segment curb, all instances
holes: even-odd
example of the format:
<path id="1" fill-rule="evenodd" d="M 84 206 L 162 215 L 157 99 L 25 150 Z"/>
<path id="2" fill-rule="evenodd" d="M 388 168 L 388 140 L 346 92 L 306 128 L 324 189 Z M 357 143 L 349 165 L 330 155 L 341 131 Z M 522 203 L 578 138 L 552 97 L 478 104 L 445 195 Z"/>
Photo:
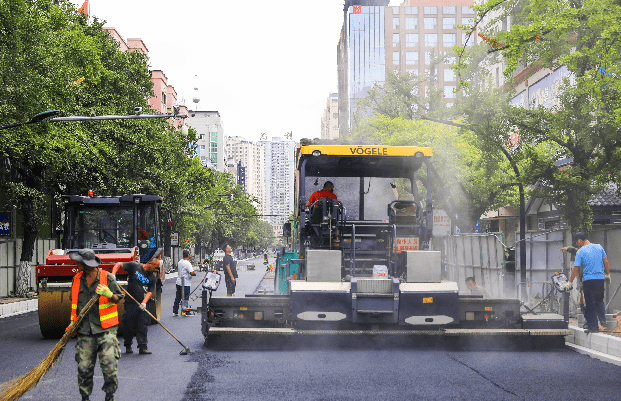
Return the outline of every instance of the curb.
<path id="1" fill-rule="evenodd" d="M 0 304 L 0 319 L 7 317 L 21 314 L 29 312 L 38 310 L 38 299 L 32 299 L 28 300 L 8 303 L 4 304 Z M 172 273 L 166 274 L 166 279 L 173 278 L 177 278 L 177 271 Z"/>
<path id="2" fill-rule="evenodd" d="M 571 325 L 568 327 L 574 334 L 566 336 L 566 345 L 574 351 L 589 355 L 594 358 L 621 366 L 621 338 L 601 333 L 596 333 L 586 334 L 585 330 L 576 326 Z"/>
<path id="3" fill-rule="evenodd" d="M 0 305 L 0 318 L 8 317 L 25 313 L 38 310 L 38 299 L 31 299 L 29 300 L 21 301 L 3 304 Z"/>

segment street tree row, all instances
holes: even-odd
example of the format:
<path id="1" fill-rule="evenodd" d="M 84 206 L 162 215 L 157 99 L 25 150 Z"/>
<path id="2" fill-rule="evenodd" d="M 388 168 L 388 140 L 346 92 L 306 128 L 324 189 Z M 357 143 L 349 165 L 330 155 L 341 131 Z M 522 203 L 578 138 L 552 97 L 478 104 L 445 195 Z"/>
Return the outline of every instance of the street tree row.
<path id="1" fill-rule="evenodd" d="M 49 214 L 51 203 L 58 202 L 61 194 L 85 194 L 92 189 L 96 195 L 117 195 L 134 193 L 157 194 L 164 197 L 162 208 L 173 215 L 173 229 L 193 243 L 207 242 L 255 245 L 264 242 L 264 229 L 256 217 L 240 217 L 236 214 L 256 215 L 256 210 L 242 188 L 236 186 L 229 174 L 203 168 L 194 151 L 196 132 L 191 129 L 185 137 L 170 123 L 161 119 L 64 122 L 44 122 L 0 130 L 0 159 L 5 167 L 0 185 L 0 209 L 15 209 L 21 217 L 24 239 L 16 288 L 18 294 L 26 293 L 35 243 L 43 221 Z M 122 52 L 118 44 L 103 28 L 104 22 L 96 19 L 89 21 L 68 0 L 0 0 L 0 122 L 4 125 L 26 121 L 44 110 L 61 110 L 61 116 L 118 115 L 133 114 L 136 107 L 151 110 L 147 100 L 153 96 L 149 60 L 140 51 Z M 231 214 L 224 219 L 219 209 Z M 206 209 L 217 201 L 221 204 L 217 207 Z"/>

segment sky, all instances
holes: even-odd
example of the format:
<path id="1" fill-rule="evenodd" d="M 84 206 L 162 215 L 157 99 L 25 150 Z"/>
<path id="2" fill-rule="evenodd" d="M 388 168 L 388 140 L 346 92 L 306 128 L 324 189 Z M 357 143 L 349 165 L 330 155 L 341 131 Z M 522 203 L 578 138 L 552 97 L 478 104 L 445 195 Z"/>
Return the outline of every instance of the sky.
<path id="1" fill-rule="evenodd" d="M 288 132 L 292 132 L 294 140 L 321 137 L 321 119 L 330 93 L 337 93 L 337 47 L 343 20 L 343 0 L 263 0 L 89 0 L 91 16 L 107 21 L 106 26 L 115 28 L 124 39 L 141 37 L 149 52 L 151 70 L 162 70 L 177 93 L 178 103 L 185 99 L 185 105 L 192 110 L 219 110 L 225 135 L 258 140 L 264 132 L 268 138 L 283 137 Z M 71 0 L 77 7 L 81 6 L 84 0 Z M 196 94 L 200 99 L 198 105 L 192 102 Z"/>

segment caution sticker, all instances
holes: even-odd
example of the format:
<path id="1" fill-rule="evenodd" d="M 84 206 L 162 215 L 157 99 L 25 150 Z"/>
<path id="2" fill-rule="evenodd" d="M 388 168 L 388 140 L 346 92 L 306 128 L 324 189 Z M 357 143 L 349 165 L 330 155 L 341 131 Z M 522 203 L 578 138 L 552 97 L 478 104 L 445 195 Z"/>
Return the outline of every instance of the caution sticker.
<path id="1" fill-rule="evenodd" d="M 433 297 L 424 297 L 423 299 L 423 303 L 433 303 Z"/>
<path id="2" fill-rule="evenodd" d="M 485 307 L 485 311 L 492 311 L 493 310 L 491 306 L 487 306 L 489 307 Z"/>

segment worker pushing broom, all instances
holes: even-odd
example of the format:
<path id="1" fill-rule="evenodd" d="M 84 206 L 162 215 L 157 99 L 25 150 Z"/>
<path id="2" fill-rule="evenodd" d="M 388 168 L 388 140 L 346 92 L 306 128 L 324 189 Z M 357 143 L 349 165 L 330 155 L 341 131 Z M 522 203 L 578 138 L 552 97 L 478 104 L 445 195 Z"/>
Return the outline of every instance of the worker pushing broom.
<path id="1" fill-rule="evenodd" d="M 0 386 L 0 400 L 9 401 L 16 400 L 37 384 L 52 366 L 54 362 L 60 355 L 71 337 L 77 334 L 75 357 L 78 364 L 78 385 L 82 400 L 89 400 L 93 387 L 93 378 L 96 360 L 98 355 L 104 382 L 102 390 L 106 393 L 105 401 L 112 401 L 118 386 L 118 361 L 120 353 L 117 331 L 119 320 L 117 304 L 123 297 L 123 291 L 135 302 L 139 303 L 118 285 L 113 275 L 99 268 L 101 261 L 90 248 L 69 253 L 70 258 L 76 261 L 79 271 L 74 278 L 71 293 L 71 322 L 62 338 L 44 360 L 31 371 L 21 377 Z M 158 321 L 158 323 L 184 347 L 180 355 L 187 355 L 190 351 L 171 332 Z M 97 301 L 100 307 L 92 308 Z"/>

